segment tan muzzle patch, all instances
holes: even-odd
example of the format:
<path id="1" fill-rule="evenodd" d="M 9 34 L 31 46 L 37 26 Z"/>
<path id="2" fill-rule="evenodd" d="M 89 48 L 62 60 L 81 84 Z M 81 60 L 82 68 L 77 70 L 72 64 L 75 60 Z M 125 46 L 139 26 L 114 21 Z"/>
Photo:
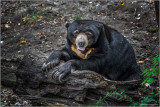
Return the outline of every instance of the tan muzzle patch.
<path id="1" fill-rule="evenodd" d="M 78 34 L 76 39 L 75 42 L 76 46 L 78 46 L 78 41 L 79 39 L 83 39 L 85 42 L 84 48 L 85 47 L 89 46 L 88 45 L 88 39 L 86 34 L 82 33 L 81 33 L 79 34 Z"/>

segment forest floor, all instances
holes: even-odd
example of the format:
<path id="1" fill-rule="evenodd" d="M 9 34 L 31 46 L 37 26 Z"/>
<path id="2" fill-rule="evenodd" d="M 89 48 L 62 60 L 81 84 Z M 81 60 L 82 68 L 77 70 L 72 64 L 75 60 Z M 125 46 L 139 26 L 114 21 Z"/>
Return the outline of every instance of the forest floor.
<path id="1" fill-rule="evenodd" d="M 66 30 L 65 26 L 67 22 L 72 22 L 76 19 L 83 19 L 96 20 L 102 22 L 107 25 L 117 30 L 124 35 L 125 38 L 130 42 L 134 49 L 136 55 L 137 61 L 140 66 L 142 71 L 146 69 L 152 68 L 152 59 L 158 54 L 159 50 L 159 41 L 157 24 L 155 10 L 153 2 L 136 1 L 126 1 L 122 0 L 108 1 L 89 1 L 91 0 L 83 1 L 70 1 L 64 0 L 60 1 L 56 0 L 47 0 L 45 1 L 41 0 L 33 1 L 29 0 L 21 1 L 12 0 L 10 1 L 1 1 L 1 42 L 0 40 L 1 48 L 1 74 L 2 78 L 6 76 L 8 72 L 12 72 L 11 78 L 15 76 L 14 74 L 18 66 L 19 62 L 16 61 L 22 58 L 28 49 L 34 49 L 49 54 L 55 50 L 60 49 L 66 42 Z M 5 100 L 6 98 L 9 99 L 9 95 L 14 96 L 16 101 L 17 97 L 11 90 L 13 86 L 12 82 L 7 84 L 5 81 L 2 81 L 1 90 L 1 96 L 4 102 L 0 102 L 3 104 L 11 100 Z M 20 104 L 27 105 L 32 105 L 30 101 L 26 101 L 21 99 L 22 100 Z"/>

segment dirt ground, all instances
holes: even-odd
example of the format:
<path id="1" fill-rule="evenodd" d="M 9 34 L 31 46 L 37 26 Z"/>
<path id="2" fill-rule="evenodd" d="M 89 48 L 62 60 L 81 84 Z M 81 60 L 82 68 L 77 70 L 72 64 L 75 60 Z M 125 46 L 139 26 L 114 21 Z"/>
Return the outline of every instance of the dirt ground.
<path id="1" fill-rule="evenodd" d="M 81 0 L 77 1 L 71 1 L 64 0 L 60 1 L 56 0 L 41 0 L 33 1 L 29 0 L 21 1 L 12 0 L 10 1 L 6 1 L 2 0 L 1 3 L 1 42 L 0 40 L 1 48 L 1 68 L 2 76 L 7 74 L 3 72 L 15 72 L 18 66 L 17 60 L 21 59 L 28 49 L 34 49 L 49 54 L 55 50 L 60 49 L 66 42 L 66 29 L 65 27 L 66 23 L 74 21 L 76 19 L 83 19 L 96 20 L 102 22 L 107 25 L 117 30 L 124 35 L 133 47 L 136 54 L 137 61 L 141 67 L 142 71 L 148 68 L 152 68 L 152 59 L 158 54 L 159 50 L 159 39 L 157 31 L 158 31 L 155 11 L 154 4 L 153 2 L 149 2 L 133 0 L 131 1 L 117 0 L 113 1 L 105 0 L 100 1 L 96 0 L 89 0 L 85 1 Z M 5 93 L 9 88 L 5 86 L 5 82 L 2 82 L 3 86 L 1 86 L 1 98 L 3 98 L 9 95 Z M 30 105 L 28 100 L 26 104 Z"/>

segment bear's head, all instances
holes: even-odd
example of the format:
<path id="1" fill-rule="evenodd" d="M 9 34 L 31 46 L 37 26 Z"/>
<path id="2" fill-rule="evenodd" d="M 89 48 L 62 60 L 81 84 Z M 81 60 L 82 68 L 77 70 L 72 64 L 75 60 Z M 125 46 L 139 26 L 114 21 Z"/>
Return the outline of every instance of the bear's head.
<path id="1" fill-rule="evenodd" d="M 86 50 L 88 48 L 92 48 L 93 45 L 97 43 L 97 39 L 98 40 L 101 33 L 101 28 L 104 26 L 100 23 L 95 21 L 87 20 L 77 20 L 71 23 L 67 23 L 66 25 L 67 29 L 67 40 L 70 45 L 75 45 L 77 50 L 81 51 L 82 52 Z"/>

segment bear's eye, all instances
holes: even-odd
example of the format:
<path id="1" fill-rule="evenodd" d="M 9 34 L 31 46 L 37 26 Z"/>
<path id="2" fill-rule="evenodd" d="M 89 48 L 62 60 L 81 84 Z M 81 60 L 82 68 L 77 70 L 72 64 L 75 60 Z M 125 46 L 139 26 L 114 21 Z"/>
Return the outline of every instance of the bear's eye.
<path id="1" fill-rule="evenodd" d="M 79 32 L 78 30 L 75 30 L 73 33 L 74 36 L 77 36 Z"/>
<path id="2" fill-rule="evenodd" d="M 94 35 L 90 32 L 85 32 L 88 37 L 92 37 Z"/>

